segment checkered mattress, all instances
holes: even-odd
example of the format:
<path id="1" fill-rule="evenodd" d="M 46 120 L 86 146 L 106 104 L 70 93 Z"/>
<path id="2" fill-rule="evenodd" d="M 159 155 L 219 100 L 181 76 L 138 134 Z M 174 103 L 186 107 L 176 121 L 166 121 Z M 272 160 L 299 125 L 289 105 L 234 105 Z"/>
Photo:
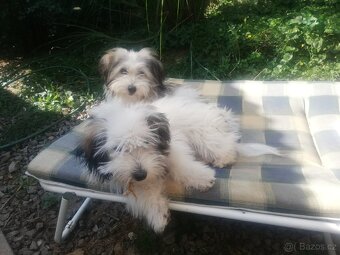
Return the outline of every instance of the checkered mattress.
<path id="1" fill-rule="evenodd" d="M 222 206 L 280 213 L 340 219 L 340 82 L 311 82 L 233 81 L 229 82 L 180 80 L 175 79 L 174 82 L 199 88 L 203 96 L 222 107 L 230 107 L 240 120 L 242 137 L 240 142 L 249 143 L 261 143 L 276 147 L 282 152 L 282 156 L 268 155 L 256 157 L 240 157 L 237 162 L 231 167 L 216 170 L 216 182 L 213 188 L 206 192 L 188 191 L 176 185 L 170 185 L 167 190 L 172 201 L 183 201 L 189 203 Z M 88 181 L 86 169 L 74 156 L 72 152 L 75 148 L 83 132 L 84 122 L 42 151 L 28 166 L 28 173 L 40 180 L 47 180 L 92 190 L 111 193 L 110 183 L 97 183 Z"/>

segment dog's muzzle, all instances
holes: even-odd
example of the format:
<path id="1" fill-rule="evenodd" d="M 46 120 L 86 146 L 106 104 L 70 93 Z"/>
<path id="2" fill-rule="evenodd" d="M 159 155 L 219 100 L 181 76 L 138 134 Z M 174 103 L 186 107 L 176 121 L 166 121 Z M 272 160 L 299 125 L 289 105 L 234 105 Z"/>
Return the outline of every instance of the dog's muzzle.
<path id="1" fill-rule="evenodd" d="M 147 172 L 143 169 L 139 169 L 137 170 L 134 172 L 133 172 L 132 176 L 136 181 L 140 181 L 144 180 L 147 176 Z"/>
<path id="2" fill-rule="evenodd" d="M 135 86 L 131 84 L 128 86 L 128 91 L 130 95 L 133 95 L 136 91 L 137 90 L 136 86 Z"/>

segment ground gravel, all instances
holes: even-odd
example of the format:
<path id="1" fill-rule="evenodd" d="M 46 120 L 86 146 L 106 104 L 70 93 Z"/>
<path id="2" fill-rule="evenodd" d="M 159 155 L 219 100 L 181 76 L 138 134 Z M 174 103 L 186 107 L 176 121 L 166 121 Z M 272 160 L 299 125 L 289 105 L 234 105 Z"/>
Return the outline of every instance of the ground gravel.
<path id="1" fill-rule="evenodd" d="M 113 254 L 121 255 L 130 254 L 237 254 L 327 254 L 327 247 L 321 233 L 296 230 L 285 228 L 227 220 L 204 216 L 172 212 L 171 221 L 163 234 L 157 236 L 147 227 L 143 221 L 132 219 L 121 204 L 101 201 L 94 201 L 89 209 L 81 219 L 75 231 L 66 242 L 60 245 L 54 243 L 53 239 L 57 216 L 60 196 L 43 190 L 39 185 L 37 181 L 24 175 L 28 164 L 36 155 L 39 151 L 86 118 L 87 114 L 83 113 L 60 123 L 47 132 L 8 150 L 0 152 L 0 226 L 15 254 L 24 255 L 71 254 L 75 255 L 90 254 L 106 255 Z M 338 253 L 340 246 L 340 237 L 333 236 Z M 70 217 L 82 200 L 74 201 L 75 206 L 69 213 Z"/>

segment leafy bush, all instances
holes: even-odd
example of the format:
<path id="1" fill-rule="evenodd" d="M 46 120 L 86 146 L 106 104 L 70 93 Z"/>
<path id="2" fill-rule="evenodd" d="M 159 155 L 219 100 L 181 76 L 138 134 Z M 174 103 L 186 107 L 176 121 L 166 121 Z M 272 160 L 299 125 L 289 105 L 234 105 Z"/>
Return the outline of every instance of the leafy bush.
<path id="1" fill-rule="evenodd" d="M 169 77 L 204 79 L 257 79 L 278 80 L 295 79 L 318 80 L 336 80 L 340 78 L 340 64 L 338 59 L 340 48 L 340 14 L 337 10 L 339 6 L 336 0 L 195 0 L 134 0 L 130 1 L 122 0 L 97 1 L 79 0 L 75 1 L 61 0 L 15 0 L 0 2 L 0 21 L 1 25 L 0 48 L 8 55 L 13 50 L 22 57 L 6 68 L 1 69 L 0 84 L 4 84 L 26 72 L 32 73 L 20 81 L 17 89 L 13 83 L 5 88 L 0 86 L 0 146 L 6 143 L 23 137 L 64 117 L 85 102 L 91 102 L 102 93 L 102 89 L 97 69 L 98 60 L 104 50 L 116 46 L 131 48 L 154 47 L 161 53 Z"/>
<path id="2" fill-rule="evenodd" d="M 211 73 L 221 79 L 247 78 L 268 79 L 329 79 L 334 80 L 339 78 L 340 68 L 337 59 L 340 47 L 337 38 L 339 38 L 339 25 L 340 16 L 334 7 L 334 3 L 330 1 L 313 5 L 301 4 L 293 6 L 269 1 L 259 1 L 260 6 L 267 3 L 271 12 L 264 15 L 260 8 L 256 8 L 249 3 L 239 4 L 235 1 L 221 1 L 218 6 L 209 7 L 205 19 L 199 22 L 183 26 L 175 32 L 168 35 L 166 46 L 170 48 L 189 48 L 194 59 L 211 71 L 202 76 L 202 69 L 195 70 L 192 76 L 202 78 L 214 78 Z M 192 65 L 191 60 L 187 59 L 187 66 Z"/>

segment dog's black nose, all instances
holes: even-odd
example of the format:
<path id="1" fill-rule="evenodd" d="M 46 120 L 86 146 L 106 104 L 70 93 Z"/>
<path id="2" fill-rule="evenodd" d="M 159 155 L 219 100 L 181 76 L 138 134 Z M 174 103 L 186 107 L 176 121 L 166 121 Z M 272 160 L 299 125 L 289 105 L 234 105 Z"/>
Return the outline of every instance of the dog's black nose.
<path id="1" fill-rule="evenodd" d="M 131 95 L 135 93 L 136 91 L 136 87 L 134 85 L 130 84 L 128 87 L 129 94 Z"/>
<path id="2" fill-rule="evenodd" d="M 133 178 L 137 181 L 141 181 L 145 179 L 147 175 L 147 172 L 143 169 L 139 169 L 132 174 Z"/>

